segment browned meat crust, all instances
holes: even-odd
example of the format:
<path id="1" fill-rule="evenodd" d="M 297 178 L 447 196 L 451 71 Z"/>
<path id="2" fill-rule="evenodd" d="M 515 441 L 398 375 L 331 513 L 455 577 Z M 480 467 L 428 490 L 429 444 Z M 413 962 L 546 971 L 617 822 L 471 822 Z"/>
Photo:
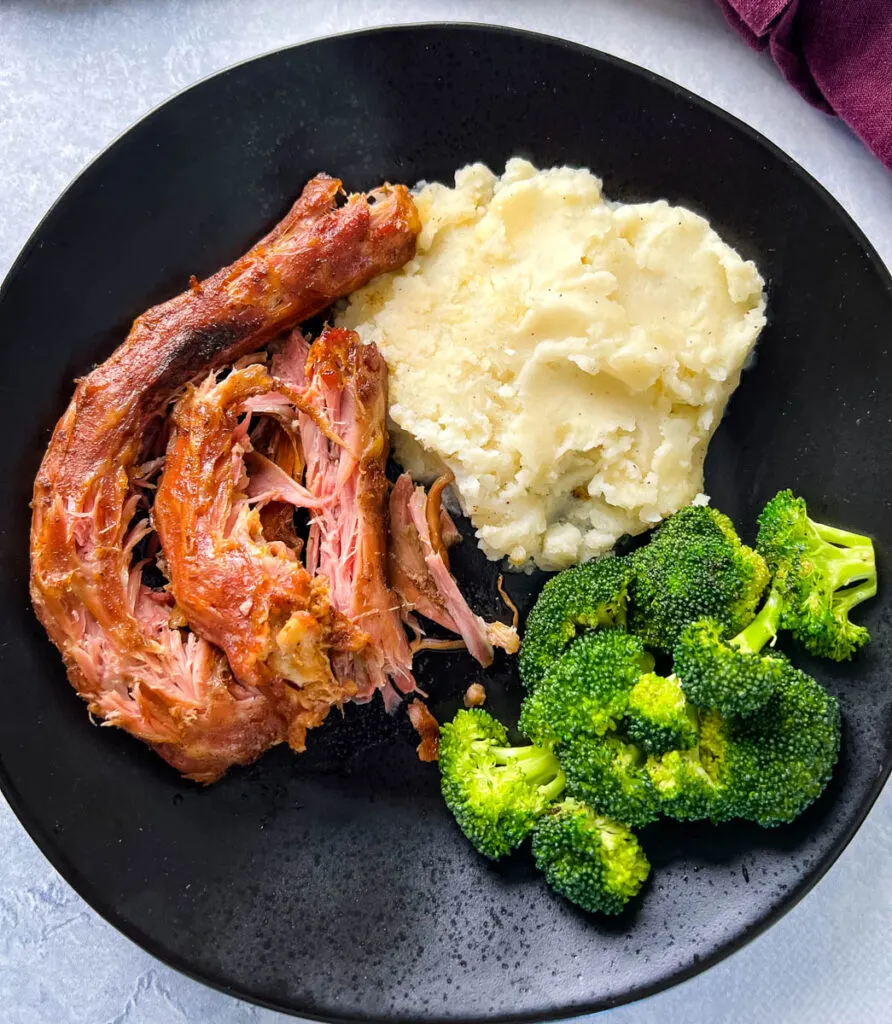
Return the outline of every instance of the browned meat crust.
<path id="1" fill-rule="evenodd" d="M 419 760 L 426 762 L 438 761 L 439 729 L 439 724 L 422 700 L 416 699 L 409 704 L 407 711 L 412 725 L 420 737 L 420 742 L 416 748 Z"/>

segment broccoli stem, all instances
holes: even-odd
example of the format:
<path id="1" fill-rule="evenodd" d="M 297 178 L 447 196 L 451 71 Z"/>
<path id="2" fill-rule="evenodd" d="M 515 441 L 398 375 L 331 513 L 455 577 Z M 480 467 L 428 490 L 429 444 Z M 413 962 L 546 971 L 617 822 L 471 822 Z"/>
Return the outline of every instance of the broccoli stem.
<path id="1" fill-rule="evenodd" d="M 868 537 L 813 521 L 809 517 L 808 522 L 819 542 L 809 554 L 814 561 L 820 563 L 826 572 L 835 591 L 858 580 L 868 580 L 876 575 L 875 555 L 872 540 Z"/>
<path id="2" fill-rule="evenodd" d="M 565 789 L 565 776 L 554 753 L 547 749 L 535 746 L 524 746 L 511 748 L 495 747 L 490 750 L 497 762 L 505 765 L 512 763 L 521 769 L 530 782 L 542 788 L 547 798 L 556 799 Z"/>
<path id="3" fill-rule="evenodd" d="M 784 603 L 782 595 L 776 587 L 772 587 L 764 606 L 749 626 L 731 640 L 730 644 L 742 652 L 750 654 L 757 654 L 770 641 L 776 636 L 781 613 Z"/>
<path id="4" fill-rule="evenodd" d="M 547 749 L 533 745 L 516 747 L 491 747 L 491 751 L 497 760 L 503 763 L 516 762 L 536 762 L 544 760 L 551 762 L 556 760 L 553 754 Z M 525 765 L 523 770 L 527 770 Z"/>
<path id="5" fill-rule="evenodd" d="M 834 609 L 847 615 L 854 607 L 877 594 L 877 580 L 875 575 L 854 586 L 846 589 L 834 595 L 833 604 Z"/>
<path id="6" fill-rule="evenodd" d="M 563 792 L 566 786 L 566 778 L 562 770 L 558 770 L 558 773 L 550 783 L 540 787 L 546 799 L 550 801 L 556 800 Z"/>
<path id="7" fill-rule="evenodd" d="M 822 562 L 835 591 L 858 580 L 868 580 L 876 577 L 876 569 L 872 546 L 868 548 L 853 548 L 841 549 L 828 544 L 827 548 L 815 553 L 815 561 Z"/>
<path id="8" fill-rule="evenodd" d="M 823 540 L 833 545 L 849 548 L 865 548 L 872 549 L 872 542 L 869 537 L 833 527 L 808 519 L 809 523 L 817 535 Z"/>

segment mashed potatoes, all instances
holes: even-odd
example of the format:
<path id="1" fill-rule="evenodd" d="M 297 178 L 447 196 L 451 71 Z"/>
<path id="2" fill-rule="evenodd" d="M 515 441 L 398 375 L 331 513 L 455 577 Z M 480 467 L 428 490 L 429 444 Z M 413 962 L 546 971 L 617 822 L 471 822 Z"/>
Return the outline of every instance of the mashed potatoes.
<path id="1" fill-rule="evenodd" d="M 416 196 L 423 225 L 416 258 L 399 272 L 380 277 L 353 295 L 339 322 L 378 344 L 390 368 L 390 412 L 396 457 L 416 478 L 431 478 L 447 466 L 454 472 L 460 502 L 488 556 L 555 570 L 609 551 L 621 535 L 642 532 L 699 495 L 705 449 L 765 320 L 764 284 L 753 262 L 744 261 L 696 213 L 662 202 L 614 206 L 603 199 L 600 181 L 588 171 L 563 168 L 540 171 L 524 160 L 512 159 L 500 179 L 479 163 L 457 172 L 454 189 L 431 183 Z"/>

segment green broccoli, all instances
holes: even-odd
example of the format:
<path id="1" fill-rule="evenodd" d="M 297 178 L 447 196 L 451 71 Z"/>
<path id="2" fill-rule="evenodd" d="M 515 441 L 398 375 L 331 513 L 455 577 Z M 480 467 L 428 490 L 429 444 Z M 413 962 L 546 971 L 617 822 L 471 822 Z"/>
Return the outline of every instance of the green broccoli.
<path id="1" fill-rule="evenodd" d="M 724 640 L 722 625 L 712 620 L 701 620 L 691 624 L 682 631 L 674 653 L 674 668 L 686 696 L 697 706 L 717 710 L 727 715 L 743 716 L 751 713 L 767 702 L 785 673 L 785 659 L 780 655 L 761 653 L 762 649 L 776 634 L 784 603 L 783 594 L 774 586 L 763 608 L 749 626 L 731 640 Z"/>
<path id="2" fill-rule="evenodd" d="M 840 716 L 837 702 L 815 680 L 783 660 L 784 672 L 769 701 L 747 718 L 725 717 L 715 711 L 701 713 L 698 745 L 687 751 L 674 751 L 648 760 L 646 769 L 663 813 L 681 819 L 709 818 L 717 822 L 740 816 L 768 827 L 792 821 L 820 795 L 829 780 L 838 756 L 840 737 Z"/>
<path id="3" fill-rule="evenodd" d="M 577 638 L 522 703 L 519 727 L 534 743 L 554 749 L 567 776 L 567 792 L 592 805 L 596 811 L 637 827 L 657 818 L 657 802 L 645 769 L 646 751 L 615 733 L 621 726 L 641 737 L 642 744 L 664 745 L 672 728 L 693 742 L 697 736 L 685 709 L 684 696 L 676 685 L 670 699 L 656 691 L 674 686 L 649 673 L 654 664 L 639 638 L 616 629 L 602 629 Z"/>
<path id="4" fill-rule="evenodd" d="M 565 742 L 581 736 L 596 738 L 614 729 L 625 712 L 630 692 L 642 673 L 652 667 L 653 661 L 638 638 L 616 629 L 605 629 L 584 634 L 574 641 L 562 656 L 558 658 L 536 687 L 523 701 L 519 729 L 536 744 L 546 745 Z"/>
<path id="5" fill-rule="evenodd" d="M 709 819 L 715 822 L 723 821 L 736 815 L 729 802 L 725 752 L 725 720 L 716 712 L 700 712 L 699 716 L 697 741 L 690 748 L 670 751 L 658 756 L 653 755 L 647 760 L 646 771 L 656 795 L 660 812 L 677 820 L 694 820 Z"/>
<path id="6" fill-rule="evenodd" d="M 657 796 L 646 770 L 647 755 L 642 748 L 615 735 L 609 735 L 596 739 L 581 737 L 560 746 L 557 752 L 566 777 L 566 788 L 569 795 L 587 803 L 596 811 L 634 827 L 641 827 L 657 819 L 660 812 Z"/>
<path id="7" fill-rule="evenodd" d="M 788 630 L 813 654 L 839 661 L 848 659 L 870 640 L 868 630 L 850 621 L 849 615 L 856 606 L 876 594 L 877 578 L 874 548 L 870 538 L 824 525 L 809 518 L 805 501 L 786 490 L 778 493 L 765 507 L 759 518 L 757 545 L 775 576 L 775 586 L 783 590 L 784 604 L 780 618 L 781 627 Z"/>
<path id="8" fill-rule="evenodd" d="M 735 634 L 751 621 L 769 579 L 769 572 L 762 557 L 741 542 L 727 516 L 708 506 L 689 506 L 676 513 L 656 529 L 650 542 L 632 555 L 634 572 L 631 586 L 628 628 L 650 645 L 667 652 L 672 652 L 682 630 L 691 622 L 707 618 L 717 620 L 729 636 Z"/>
<path id="9" fill-rule="evenodd" d="M 554 662 L 576 635 L 579 628 L 623 627 L 625 623 L 628 594 L 632 573 L 631 561 L 627 558 L 608 557 L 571 568 L 552 578 L 544 587 L 527 620 L 518 662 L 521 679 L 528 690 L 534 689 Z"/>
<path id="10" fill-rule="evenodd" d="M 636 837 L 625 825 L 594 813 L 590 808 L 572 799 L 567 799 L 547 812 L 537 823 L 533 833 L 532 850 L 536 862 L 552 889 L 587 911 L 617 914 L 639 892 L 650 871 L 650 865 Z"/>
<path id="11" fill-rule="evenodd" d="M 452 722 L 444 724 L 440 729 L 439 756 L 442 795 L 461 829 L 479 852 L 492 859 L 497 859 L 519 845 L 531 830 L 537 818 L 564 791 L 565 779 L 555 756 L 550 750 L 533 746 L 509 747 L 506 727 L 481 708 L 459 710 Z"/>
<path id="12" fill-rule="evenodd" d="M 696 711 L 689 703 L 676 676 L 663 677 L 654 673 L 645 673 L 629 692 L 628 702 L 622 724 L 627 736 L 650 753 L 662 753 L 674 749 L 686 749 L 696 745 L 698 724 Z"/>
<path id="13" fill-rule="evenodd" d="M 811 677 L 787 663 L 783 681 L 767 704 L 746 719 L 726 719 L 725 770 L 727 774 L 730 804 L 736 815 L 769 827 L 792 821 L 820 795 L 829 781 L 839 753 L 841 727 L 838 702 Z"/>

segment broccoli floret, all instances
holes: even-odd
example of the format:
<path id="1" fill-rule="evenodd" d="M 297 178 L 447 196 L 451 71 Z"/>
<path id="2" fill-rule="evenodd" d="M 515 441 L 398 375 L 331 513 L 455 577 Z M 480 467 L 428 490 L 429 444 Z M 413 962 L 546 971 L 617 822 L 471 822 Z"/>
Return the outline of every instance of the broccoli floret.
<path id="1" fill-rule="evenodd" d="M 838 702 L 809 676 L 786 662 L 783 680 L 768 703 L 746 719 L 725 719 L 724 735 L 726 743 L 724 769 L 728 782 L 730 803 L 736 815 L 769 827 L 792 821 L 821 794 L 829 780 L 838 757 L 841 727 Z"/>
<path id="2" fill-rule="evenodd" d="M 534 689 L 580 628 L 621 627 L 625 625 L 628 593 L 632 572 L 631 561 L 627 558 L 609 557 L 583 564 L 559 573 L 545 585 L 527 620 L 518 662 L 521 679 L 528 690 Z"/>
<path id="3" fill-rule="evenodd" d="M 650 865 L 636 837 L 624 824 L 596 814 L 590 808 L 572 799 L 567 799 L 554 807 L 538 821 L 533 833 L 532 849 L 537 865 L 555 891 L 587 911 L 616 914 L 639 892 L 650 871 Z"/>
<path id="4" fill-rule="evenodd" d="M 784 669 L 782 677 L 769 701 L 747 718 L 725 717 L 715 711 L 701 713 L 699 745 L 687 751 L 675 751 L 648 760 L 647 771 L 663 813 L 681 819 L 709 818 L 717 822 L 740 816 L 768 827 L 792 821 L 820 795 L 829 780 L 839 752 L 840 722 L 838 703 L 815 680 L 783 660 Z"/>
<path id="5" fill-rule="evenodd" d="M 876 594 L 877 578 L 874 550 L 871 538 L 823 525 L 809 518 L 805 501 L 786 490 L 778 493 L 766 506 L 759 518 L 757 545 L 775 576 L 775 585 L 784 589 L 784 606 L 780 621 L 781 627 L 790 631 L 813 654 L 839 661 L 848 659 L 870 640 L 868 630 L 850 621 L 849 615 L 856 606 Z"/>
<path id="6" fill-rule="evenodd" d="M 761 653 L 764 645 L 776 635 L 784 603 L 783 594 L 774 586 L 763 608 L 751 624 L 730 641 L 723 640 L 723 627 L 715 621 L 703 620 L 690 624 L 682 632 L 674 652 L 674 668 L 685 694 L 696 706 L 718 710 L 724 714 L 742 716 L 752 713 L 767 702 L 785 673 L 785 660 L 781 655 Z"/>
<path id="7" fill-rule="evenodd" d="M 575 640 L 561 657 L 557 659 L 533 692 L 527 695 L 522 706 L 519 726 L 521 731 L 534 742 L 542 745 L 566 742 L 578 736 L 598 737 L 615 728 L 626 709 L 629 694 L 642 672 L 653 666 L 653 662 L 638 638 L 616 629 L 604 629 L 585 634 Z"/>
<path id="8" fill-rule="evenodd" d="M 686 749 L 696 745 L 698 724 L 696 711 L 688 702 L 676 676 L 663 677 L 654 673 L 647 673 L 642 676 L 629 693 L 628 702 L 622 724 L 628 737 L 649 752 L 658 754 L 675 749 Z"/>
<path id="9" fill-rule="evenodd" d="M 599 812 L 633 825 L 643 825 L 657 818 L 656 800 L 643 766 L 647 756 L 641 748 L 612 734 L 627 712 L 630 694 L 645 673 L 653 667 L 653 658 L 645 652 L 641 639 L 614 628 L 587 633 L 575 640 L 523 702 L 519 729 L 537 744 L 554 749 L 567 776 L 568 792 L 591 805 Z"/>
<path id="10" fill-rule="evenodd" d="M 483 709 L 474 708 L 459 711 L 451 723 L 444 724 L 440 729 L 439 760 L 443 798 L 463 832 L 479 852 L 493 860 L 513 850 L 530 832 L 537 818 L 563 792 L 565 780 L 555 755 L 549 750 L 533 746 L 509 747 L 506 728 Z"/>
<path id="11" fill-rule="evenodd" d="M 634 827 L 641 827 L 655 820 L 659 814 L 658 800 L 646 769 L 647 756 L 641 748 L 615 735 L 608 735 L 599 739 L 581 738 L 562 745 L 558 750 L 559 759 L 566 776 L 566 788 L 569 795 L 589 804 L 598 812 Z"/>
<path id="12" fill-rule="evenodd" d="M 635 552 L 632 558 L 634 571 L 630 594 L 629 629 L 650 645 L 668 652 L 672 651 L 682 630 L 691 622 L 707 618 L 718 621 L 728 635 L 734 635 L 751 621 L 769 579 L 768 569 L 762 557 L 741 542 L 727 516 L 708 506 L 688 506 L 666 520 L 655 532 L 649 544 Z"/>
<path id="13" fill-rule="evenodd" d="M 660 811 L 667 816 L 680 820 L 695 820 L 708 819 L 718 822 L 736 816 L 729 799 L 725 751 L 725 720 L 717 712 L 700 712 L 697 741 L 690 748 L 670 751 L 660 756 L 651 756 L 647 761 L 646 770 L 657 797 Z"/>

